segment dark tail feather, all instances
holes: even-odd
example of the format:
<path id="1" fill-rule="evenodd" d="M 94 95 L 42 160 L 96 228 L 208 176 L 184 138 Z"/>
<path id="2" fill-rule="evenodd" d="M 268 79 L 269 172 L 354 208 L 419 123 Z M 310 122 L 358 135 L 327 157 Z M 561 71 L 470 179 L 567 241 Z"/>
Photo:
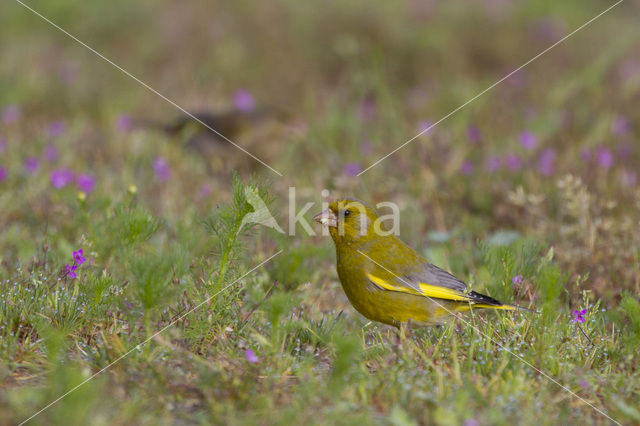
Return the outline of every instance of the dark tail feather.
<path id="1" fill-rule="evenodd" d="M 475 307 L 498 309 L 513 310 L 523 310 L 535 313 L 539 313 L 538 311 L 526 308 L 520 306 L 516 306 L 503 303 L 489 296 L 478 293 L 474 291 L 470 291 L 469 295 L 472 299 L 474 303 Z"/>
<path id="2" fill-rule="evenodd" d="M 501 306 L 504 304 L 503 303 L 489 296 L 478 293 L 474 291 L 471 291 L 468 295 L 472 300 L 474 303 L 490 305 L 495 306 Z"/>

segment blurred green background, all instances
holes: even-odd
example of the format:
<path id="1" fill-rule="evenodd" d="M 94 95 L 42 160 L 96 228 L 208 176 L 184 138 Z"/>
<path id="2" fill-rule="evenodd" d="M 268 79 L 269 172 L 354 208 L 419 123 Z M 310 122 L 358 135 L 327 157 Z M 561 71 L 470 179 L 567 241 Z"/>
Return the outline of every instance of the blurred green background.
<path id="1" fill-rule="evenodd" d="M 606 423 L 610 421 L 534 373 L 498 347 L 456 323 L 415 332 L 408 348 L 394 348 L 394 330 L 368 323 L 350 307 L 336 278 L 332 242 L 319 236 L 281 236 L 264 229 L 236 236 L 233 226 L 248 208 L 242 196 L 245 185 L 260 188 L 282 225 L 289 218 L 289 187 L 296 187 L 298 209 L 313 200 L 319 212 L 325 188 L 333 199 L 351 195 L 371 203 L 393 201 L 401 208 L 401 237 L 435 263 L 505 301 L 520 299 L 544 312 L 537 318 L 483 315 L 478 326 L 623 423 L 640 422 L 637 346 L 640 341 L 640 186 L 640 49 L 639 4 L 627 0 L 362 175 L 356 175 L 612 5 L 603 1 L 517 1 L 509 0 L 364 2 L 234 1 L 27 1 L 30 7 L 280 172 L 283 177 L 186 117 L 183 112 L 13 0 L 0 3 L 0 259 L 1 301 L 0 418 L 16 424 L 130 349 L 281 248 L 283 254 L 146 345 L 32 421 L 56 425 L 69 418 L 92 424 L 223 423 L 353 423 L 411 424 Z M 65 271 L 80 248 L 88 259 L 75 280 Z M 588 308 L 586 327 L 572 321 L 573 310 Z M 521 288 L 511 282 L 519 274 L 525 278 Z"/>

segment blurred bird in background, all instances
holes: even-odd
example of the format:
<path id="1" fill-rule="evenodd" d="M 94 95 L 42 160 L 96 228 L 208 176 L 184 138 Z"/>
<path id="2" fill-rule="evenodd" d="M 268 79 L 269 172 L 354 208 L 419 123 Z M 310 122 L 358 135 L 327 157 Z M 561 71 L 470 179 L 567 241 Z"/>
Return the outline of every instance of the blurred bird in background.
<path id="1" fill-rule="evenodd" d="M 208 170 L 226 172 L 234 170 L 251 171 L 262 166 L 255 160 L 241 150 L 243 149 L 269 164 L 279 153 L 287 132 L 289 114 L 274 108 L 256 108 L 249 111 L 234 109 L 217 112 L 200 110 L 191 112 L 190 115 L 184 114 L 168 122 L 162 122 L 150 120 L 139 120 L 134 123 L 139 127 L 152 128 L 162 131 L 189 150 L 194 152 L 206 160 Z"/>

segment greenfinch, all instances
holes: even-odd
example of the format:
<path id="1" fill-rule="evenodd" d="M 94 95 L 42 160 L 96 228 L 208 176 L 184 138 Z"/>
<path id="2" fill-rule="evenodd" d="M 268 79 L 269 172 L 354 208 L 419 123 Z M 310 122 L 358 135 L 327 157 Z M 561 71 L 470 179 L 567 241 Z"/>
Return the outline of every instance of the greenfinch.
<path id="1" fill-rule="evenodd" d="M 332 202 L 327 209 L 315 216 L 314 220 L 327 227 L 336 247 L 338 276 L 347 297 L 355 309 L 368 319 L 402 328 L 406 325 L 431 325 L 439 323 L 446 317 L 455 313 L 477 308 L 516 310 L 515 306 L 504 304 L 494 298 L 470 290 L 465 283 L 444 270 L 430 263 L 410 247 L 384 228 L 375 210 L 360 201 L 350 198 Z"/>

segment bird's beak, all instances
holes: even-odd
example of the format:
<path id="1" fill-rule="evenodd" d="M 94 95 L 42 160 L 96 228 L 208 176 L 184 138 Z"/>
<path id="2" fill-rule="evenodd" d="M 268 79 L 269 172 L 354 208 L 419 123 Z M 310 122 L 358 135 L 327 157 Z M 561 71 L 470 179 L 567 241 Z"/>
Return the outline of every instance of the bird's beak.
<path id="1" fill-rule="evenodd" d="M 337 227 L 337 217 L 335 213 L 330 209 L 326 209 L 314 217 L 313 220 L 320 223 L 320 224 L 325 225 L 331 227 Z"/>

